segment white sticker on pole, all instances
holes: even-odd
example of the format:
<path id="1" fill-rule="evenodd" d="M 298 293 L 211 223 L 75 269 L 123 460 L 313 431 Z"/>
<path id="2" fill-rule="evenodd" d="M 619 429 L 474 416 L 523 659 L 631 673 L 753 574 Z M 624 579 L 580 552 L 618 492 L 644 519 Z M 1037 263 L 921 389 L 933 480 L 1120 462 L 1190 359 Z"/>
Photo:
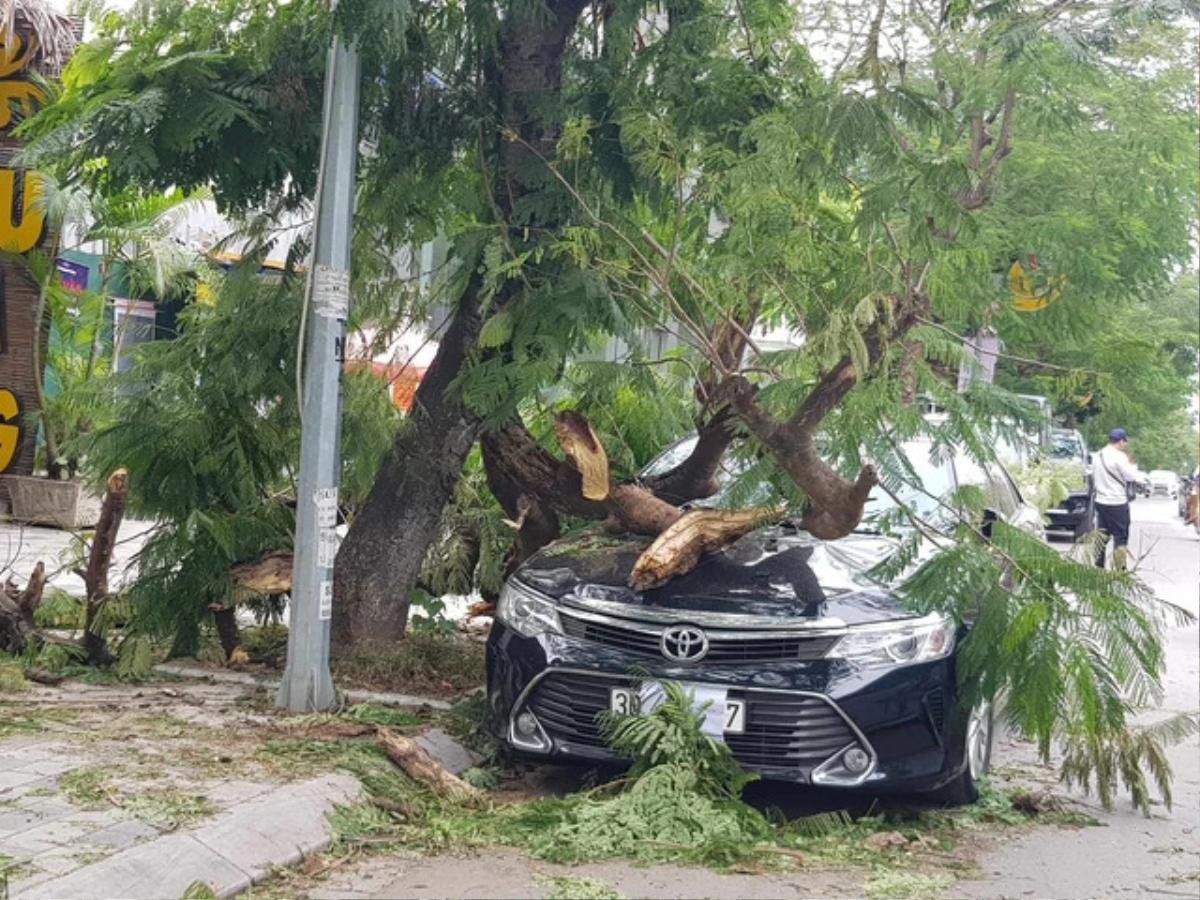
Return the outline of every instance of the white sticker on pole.
<path id="1" fill-rule="evenodd" d="M 349 272 L 319 264 L 314 267 L 313 278 L 313 307 L 316 314 L 325 318 L 344 319 L 348 316 L 350 279 Z"/>
<path id="2" fill-rule="evenodd" d="M 318 537 L 318 567 L 332 568 L 340 545 L 340 540 L 335 529 L 331 528 L 324 528 L 319 530 Z"/>
<path id="3" fill-rule="evenodd" d="M 331 620 L 333 600 L 333 583 L 329 580 L 320 582 L 318 618 L 321 620 Z"/>
<path id="4" fill-rule="evenodd" d="M 318 489 L 314 491 L 314 500 L 317 512 L 317 528 L 333 528 L 337 525 L 338 501 L 338 490 L 335 486 L 331 488 Z"/>

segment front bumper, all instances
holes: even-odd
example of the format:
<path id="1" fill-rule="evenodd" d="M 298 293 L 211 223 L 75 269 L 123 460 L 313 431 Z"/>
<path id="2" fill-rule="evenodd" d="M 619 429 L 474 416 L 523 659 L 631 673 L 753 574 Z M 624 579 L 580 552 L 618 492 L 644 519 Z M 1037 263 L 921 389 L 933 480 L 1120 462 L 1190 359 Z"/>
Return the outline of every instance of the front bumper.
<path id="1" fill-rule="evenodd" d="M 1091 519 L 1094 512 L 1090 491 L 1074 491 L 1066 497 L 1061 506 L 1047 510 L 1045 514 L 1048 521 L 1047 529 L 1053 530 L 1070 531 L 1081 535 L 1091 530 Z"/>
<path id="2" fill-rule="evenodd" d="M 598 716 L 608 708 L 610 688 L 646 680 L 712 684 L 726 688 L 729 696 L 747 702 L 745 734 L 726 734 L 725 741 L 742 767 L 771 779 L 823 786 L 901 792 L 934 790 L 957 776 L 965 766 L 963 730 L 966 716 L 959 711 L 953 658 L 890 669 L 863 670 L 839 660 L 686 666 L 624 653 L 563 635 L 545 634 L 528 639 L 496 621 L 487 644 L 488 697 L 503 740 L 518 752 L 540 756 L 616 763 L 623 762 L 607 747 Z M 856 746 L 869 756 L 869 766 L 852 772 L 843 755 Z"/>

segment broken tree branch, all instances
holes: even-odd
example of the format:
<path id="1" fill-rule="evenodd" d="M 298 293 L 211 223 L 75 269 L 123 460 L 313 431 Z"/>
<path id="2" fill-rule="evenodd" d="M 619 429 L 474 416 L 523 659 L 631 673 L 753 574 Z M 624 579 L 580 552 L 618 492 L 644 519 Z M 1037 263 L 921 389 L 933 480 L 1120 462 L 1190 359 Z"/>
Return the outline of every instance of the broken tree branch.
<path id="1" fill-rule="evenodd" d="M 128 494 L 128 471 L 120 467 L 109 476 L 98 522 L 91 545 L 84 576 L 86 594 L 84 631 L 82 641 L 89 663 L 93 665 L 110 665 L 114 659 L 108 648 L 106 636 L 100 632 L 97 620 L 101 609 L 109 598 L 108 574 L 117 540 L 117 535 L 124 515 Z"/>
<path id="2" fill-rule="evenodd" d="M 484 798 L 482 793 L 441 766 L 419 745 L 411 739 L 385 728 L 380 728 L 377 737 L 377 743 L 391 761 L 411 777 L 429 787 L 441 797 L 462 802 L 479 802 Z"/>
<path id="3" fill-rule="evenodd" d="M 661 533 L 639 557 L 631 572 L 629 584 L 634 590 L 643 591 L 662 585 L 671 578 L 691 571 L 705 553 L 720 549 L 755 529 L 780 520 L 785 513 L 785 508 L 781 506 L 738 510 L 712 509 L 694 509 L 687 512 L 672 525 Z"/>

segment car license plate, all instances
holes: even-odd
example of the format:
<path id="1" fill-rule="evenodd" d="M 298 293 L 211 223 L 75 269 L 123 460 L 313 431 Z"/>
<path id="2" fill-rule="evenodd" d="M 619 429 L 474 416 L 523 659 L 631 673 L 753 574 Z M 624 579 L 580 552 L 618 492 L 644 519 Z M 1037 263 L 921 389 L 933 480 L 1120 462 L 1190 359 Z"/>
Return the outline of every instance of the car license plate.
<path id="1" fill-rule="evenodd" d="M 658 692 L 652 693 L 653 700 L 647 700 L 634 688 L 611 688 L 610 695 L 610 710 L 617 715 L 631 715 L 650 712 L 661 703 L 662 693 Z M 723 722 L 723 732 L 731 734 L 741 734 L 745 732 L 746 712 L 746 702 L 740 699 L 726 698 Z"/>

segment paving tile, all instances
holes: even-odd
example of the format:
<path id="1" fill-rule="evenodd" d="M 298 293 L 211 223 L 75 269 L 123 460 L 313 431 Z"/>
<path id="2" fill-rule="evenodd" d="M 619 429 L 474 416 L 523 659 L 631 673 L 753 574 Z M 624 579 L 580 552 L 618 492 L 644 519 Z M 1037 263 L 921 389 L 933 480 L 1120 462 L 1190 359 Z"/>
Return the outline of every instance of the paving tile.
<path id="1" fill-rule="evenodd" d="M 60 848 L 59 850 L 42 853 L 30 860 L 31 865 L 35 866 L 38 871 L 54 876 L 63 876 L 80 868 L 85 863 L 78 855 Z"/>
<path id="2" fill-rule="evenodd" d="M 11 809 L 0 809 L 0 841 L 8 836 L 23 831 L 40 823 L 43 818 L 34 811 L 15 808 Z"/>
<path id="3" fill-rule="evenodd" d="M 442 729 L 435 728 L 429 730 L 417 737 L 415 742 L 429 753 L 431 757 L 448 771 L 456 775 L 468 769 L 479 765 L 483 760 L 482 755 L 469 750 Z"/>
<path id="4" fill-rule="evenodd" d="M 78 757 L 61 755 L 56 755 L 50 758 L 33 759 L 20 767 L 18 771 L 34 773 L 43 776 L 52 776 L 59 775 L 86 764 L 86 760 Z"/>
<path id="5" fill-rule="evenodd" d="M 28 832 L 22 832 L 10 836 L 0 841 L 0 856 L 5 856 L 20 860 L 28 860 L 43 853 L 53 851 L 58 845 L 47 841 L 32 839 L 26 836 Z"/>
<path id="6" fill-rule="evenodd" d="M 273 866 L 291 865 L 304 855 L 327 845 L 330 836 L 325 814 L 336 804 L 351 802 L 360 792 L 358 782 L 348 776 L 332 775 L 299 784 L 277 788 L 269 793 L 243 804 L 193 830 L 196 838 L 254 877 L 261 877 Z"/>
<path id="7" fill-rule="evenodd" d="M 142 841 L 158 836 L 159 832 L 156 828 L 138 820 L 124 820 L 113 824 L 82 836 L 79 840 L 79 845 L 104 849 L 107 848 L 124 849 Z"/>
<path id="8" fill-rule="evenodd" d="M 41 824 L 21 832 L 15 836 L 28 840 L 44 842 L 48 844 L 61 846 L 73 844 L 81 837 L 95 830 L 97 826 L 91 822 L 75 820 L 69 817 L 59 819 Z"/>
<path id="9" fill-rule="evenodd" d="M 207 799 L 215 805 L 224 808 L 240 804 L 257 797 L 277 788 L 278 784 L 234 780 L 221 783 L 204 792 Z"/>
<path id="10" fill-rule="evenodd" d="M 79 900 L 119 897 L 135 900 L 154 900 L 165 897 L 180 897 L 194 881 L 203 881 L 223 896 L 241 890 L 251 883 L 248 876 L 221 856 L 198 841 L 190 834 L 182 833 L 162 837 L 154 841 L 125 850 L 98 862 L 82 867 L 67 875 L 42 882 L 28 888 L 20 887 L 12 894 L 13 900 L 33 900 L 68 897 Z"/>
<path id="11" fill-rule="evenodd" d="M 0 788 L 0 800 L 6 801 L 19 801 L 33 794 L 40 796 L 47 796 L 58 793 L 57 780 L 51 777 L 38 777 L 37 779 L 5 790 Z"/>
<path id="12" fill-rule="evenodd" d="M 41 776 L 35 773 L 25 772 L 18 770 L 0 769 L 0 798 L 4 798 L 9 790 L 15 788 L 40 780 Z"/>

